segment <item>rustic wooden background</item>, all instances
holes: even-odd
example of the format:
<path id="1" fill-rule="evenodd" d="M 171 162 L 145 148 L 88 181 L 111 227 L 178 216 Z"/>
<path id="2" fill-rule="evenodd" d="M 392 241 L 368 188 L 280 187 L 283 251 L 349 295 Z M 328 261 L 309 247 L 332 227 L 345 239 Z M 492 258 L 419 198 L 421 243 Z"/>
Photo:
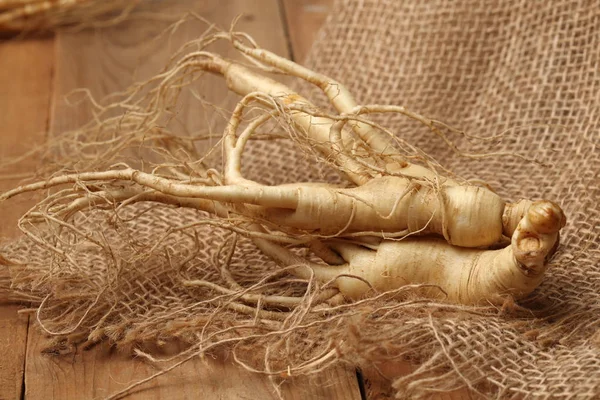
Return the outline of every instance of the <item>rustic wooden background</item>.
<path id="1" fill-rule="evenodd" d="M 75 88 L 87 87 L 98 97 L 127 86 L 136 77 L 159 70 L 169 55 L 169 48 L 160 48 L 150 54 L 140 50 L 139 43 L 156 32 L 158 24 L 142 25 L 134 23 L 101 31 L 63 32 L 41 38 L 9 39 L 0 40 L 0 158 L 18 155 L 34 144 L 44 143 L 53 133 L 78 126 L 90 117 L 83 108 L 66 107 L 64 96 Z M 26 315 L 17 313 L 23 306 L 0 306 L 0 399 L 97 399 L 104 398 L 158 371 L 157 366 L 120 354 L 105 346 L 98 346 L 90 350 L 59 357 L 42 354 L 40 350 L 44 339 Z M 250 33 L 263 47 L 302 63 L 331 6 L 332 0 L 177 0 L 209 20 L 226 27 L 237 16 L 242 15 L 237 29 Z M 221 359 L 196 359 L 142 386 L 128 395 L 127 399 L 276 399 L 271 383 L 266 377 L 253 375 Z M 339 368 L 311 381 L 299 378 L 288 380 L 281 388 L 285 399 L 336 399 L 387 398 L 390 393 L 388 382 L 373 371 L 358 373 L 352 368 Z M 0 207 L 0 238 L 17 237 L 16 219 L 31 203 L 31 198 L 18 201 Z M 189 39 L 201 33 L 206 27 L 186 28 L 181 34 Z M 406 372 L 411 367 L 405 365 L 387 370 L 393 374 Z M 0 183 L 0 191 L 16 182 L 3 179 Z M 188 112 L 185 117 L 190 124 L 197 123 L 193 112 Z M 463 398 L 454 394 L 445 394 L 439 398 Z M 14 173 L 22 172 L 28 165 L 22 165 Z"/>

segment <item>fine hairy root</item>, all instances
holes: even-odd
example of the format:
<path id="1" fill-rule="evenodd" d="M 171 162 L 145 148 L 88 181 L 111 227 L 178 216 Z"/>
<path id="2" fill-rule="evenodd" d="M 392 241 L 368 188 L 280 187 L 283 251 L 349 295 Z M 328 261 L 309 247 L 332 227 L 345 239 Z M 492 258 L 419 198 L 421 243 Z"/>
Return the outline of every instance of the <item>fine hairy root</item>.
<path id="1" fill-rule="evenodd" d="M 128 110 L 122 117 L 100 119 L 115 105 L 100 109 L 98 119 L 81 129 L 106 147 L 101 154 L 117 153 L 125 147 L 148 142 L 167 160 L 149 171 L 133 168 L 123 161 L 100 171 L 94 163 L 86 170 L 63 172 L 37 182 L 21 186 L 0 195 L 0 202 L 25 192 L 72 186 L 50 195 L 21 219 L 20 226 L 30 238 L 69 260 L 60 242 L 49 244 L 30 230 L 36 224 L 45 223 L 57 232 L 68 231 L 104 248 L 102 242 L 73 225 L 74 216 L 95 208 L 118 208 L 135 203 L 155 202 L 206 211 L 215 217 L 208 223 L 251 237 L 260 249 L 283 266 L 296 265 L 290 271 L 305 280 L 309 275 L 324 283 L 331 282 L 346 297 L 358 299 L 371 290 L 386 291 L 410 284 L 433 285 L 423 295 L 464 304 L 501 303 L 508 297 L 523 298 L 540 284 L 547 261 L 558 247 L 559 231 L 567 221 L 559 206 L 549 201 L 507 203 L 488 188 L 468 184 L 459 178 L 442 176 L 439 164 L 367 116 L 394 112 L 417 121 L 442 138 L 460 156 L 475 158 L 506 154 L 467 154 L 454 145 L 446 132 L 457 133 L 454 129 L 399 106 L 358 104 L 342 84 L 258 47 L 248 35 L 232 31 L 211 33 L 183 47 L 162 73 L 143 84 L 133 86 L 115 106 Z M 243 97 L 231 114 L 220 141 L 223 156 L 221 172 L 205 165 L 213 148 L 203 155 L 196 150 L 201 137 L 176 137 L 156 129 L 163 107 L 178 96 L 179 89 L 207 72 L 222 77 L 231 91 Z M 340 172 L 348 181 L 346 186 L 317 182 L 265 185 L 244 176 L 242 159 L 250 142 L 269 135 L 269 129 L 286 132 L 277 136 Z M 319 107 L 283 83 L 266 76 L 269 71 L 302 79 L 321 90 L 336 112 Z M 224 58 L 204 48 L 219 40 L 226 40 L 249 61 L 250 65 Z M 286 244 L 304 248 L 321 261 L 316 263 L 282 246 Z M 100 141 L 101 135 L 116 127 L 127 134 Z M 226 295 L 234 293 L 201 280 L 196 284 Z M 272 295 L 261 300 L 275 305 L 296 304 Z M 240 298 L 255 304 L 258 297 L 242 294 Z M 185 153 L 190 160 L 183 163 L 178 158 Z"/>

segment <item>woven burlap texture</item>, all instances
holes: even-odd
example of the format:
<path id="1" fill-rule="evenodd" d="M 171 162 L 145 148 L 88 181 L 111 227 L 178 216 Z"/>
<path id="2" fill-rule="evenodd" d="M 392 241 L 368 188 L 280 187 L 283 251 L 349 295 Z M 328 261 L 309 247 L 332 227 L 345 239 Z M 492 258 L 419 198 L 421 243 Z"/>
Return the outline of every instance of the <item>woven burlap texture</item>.
<path id="1" fill-rule="evenodd" d="M 463 178 L 483 180 L 506 199 L 550 199 L 560 204 L 568 218 L 560 247 L 540 288 L 522 304 L 528 312 L 450 312 L 425 303 L 422 309 L 389 300 L 394 309 L 381 316 L 367 305 L 316 329 L 308 327 L 298 335 L 314 335 L 307 345 L 297 342 L 297 349 L 318 347 L 332 338 L 345 342 L 337 357 L 353 362 L 396 359 L 399 355 L 422 366 L 413 373 L 397 379 L 394 385 L 398 398 L 427 398 L 432 392 L 468 386 L 474 394 L 495 398 L 597 398 L 600 394 L 600 211 L 597 202 L 600 197 L 600 139 L 600 2 L 567 0 L 543 2 L 519 1 L 337 1 L 305 64 L 346 84 L 361 103 L 400 104 L 479 136 L 508 132 L 502 140 L 470 143 L 465 137 L 454 137 L 459 146 L 474 151 L 505 151 L 537 158 L 545 167 L 508 156 L 474 160 L 461 157 L 426 129 L 402 117 L 379 118 L 382 123 Z M 84 289 L 90 293 L 85 301 L 73 305 L 73 310 L 97 307 L 99 311 L 85 314 L 86 324 L 61 309 L 62 321 L 55 327 L 74 342 L 108 337 L 120 345 L 175 336 L 192 343 L 202 337 L 206 320 L 201 311 L 211 306 L 198 301 L 198 291 L 180 288 L 181 279 L 201 276 L 220 280 L 212 265 L 218 246 L 228 234 L 225 230 L 203 227 L 194 235 L 174 235 L 161 245 L 160 258 L 129 257 L 125 263 L 113 263 L 103 254 L 91 254 L 88 247 L 75 248 L 73 257 L 81 261 L 81 271 L 59 271 L 60 263 L 48 263 L 48 253 L 24 240 L 6 247 L 3 253 L 29 267 L 14 274 L 12 296 L 21 300 L 25 291 L 48 301 L 40 319 L 53 313 L 51 300 Z M 266 182 L 304 181 L 322 177 L 299 152 L 261 142 L 250 149 L 246 176 Z M 98 218 L 118 254 L 120 239 L 133 234 L 140 248 L 162 236 L 167 229 L 194 221 L 199 212 L 152 206 L 130 225 L 126 214 L 111 240 L 110 221 Z M 249 286 L 273 266 L 248 243 L 237 251 L 230 268 L 237 281 Z M 213 314 L 212 326 L 228 327 L 232 313 Z M 228 331 L 215 328 L 208 333 L 221 332 L 221 338 L 229 337 Z M 302 293 L 302 285 L 290 288 L 288 293 Z M 132 249 L 123 245 L 123 255 Z"/>
<path id="2" fill-rule="evenodd" d="M 457 126 L 471 133 L 494 134 L 516 126 L 528 126 L 494 149 L 522 152 L 536 157 L 551 165 L 547 168 L 524 164 L 512 158 L 490 159 L 476 162 L 457 157 L 444 144 L 401 120 L 387 123 L 401 135 L 430 154 L 462 177 L 484 179 L 506 198 L 546 198 L 559 202 L 570 220 L 562 233 L 562 244 L 536 297 L 546 305 L 547 324 L 532 332 L 538 340 L 529 340 L 518 334 L 502 320 L 488 317 L 461 323 L 461 319 L 439 320 L 431 323 L 439 332 L 435 346 L 439 349 L 429 365 L 450 364 L 457 370 L 453 377 L 456 381 L 485 382 L 497 397 L 592 398 L 600 396 L 600 354 L 598 348 L 600 273 L 600 133 L 600 3 L 596 1 L 555 1 L 541 2 L 519 1 L 366 1 L 339 2 L 312 51 L 309 66 L 346 82 L 362 103 L 378 102 L 397 103 Z M 421 392 L 423 386 L 448 388 L 446 378 L 418 381 L 418 374 L 396 381 L 396 389 Z M 533 128 L 538 124 L 551 124 L 555 127 Z M 428 324 L 424 318 L 409 325 Z"/>

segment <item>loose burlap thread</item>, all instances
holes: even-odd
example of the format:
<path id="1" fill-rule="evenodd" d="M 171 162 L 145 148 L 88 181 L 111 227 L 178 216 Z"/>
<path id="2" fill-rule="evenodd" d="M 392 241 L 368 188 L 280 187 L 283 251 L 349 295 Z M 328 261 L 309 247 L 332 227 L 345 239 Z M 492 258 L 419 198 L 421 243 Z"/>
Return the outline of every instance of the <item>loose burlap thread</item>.
<path id="1" fill-rule="evenodd" d="M 389 360 L 409 360 L 420 366 L 412 373 L 394 380 L 397 398 L 426 398 L 436 391 L 467 387 L 477 396 L 496 398 L 595 398 L 600 396 L 600 208 L 600 157 L 598 133 L 600 122 L 600 2 L 561 0 L 546 2 L 510 1 L 337 1 L 305 64 L 346 84 L 361 103 L 397 103 L 480 136 L 508 132 L 501 140 L 473 141 L 464 136 L 454 138 L 460 147 L 476 151 L 507 151 L 537 158 L 545 167 L 508 156 L 474 160 L 459 156 L 425 128 L 399 117 L 383 117 L 378 120 L 464 178 L 483 180 L 506 199 L 550 199 L 560 204 L 569 219 L 561 234 L 561 245 L 541 286 L 514 311 L 456 308 L 393 295 L 315 316 L 301 308 L 280 327 L 248 327 L 253 335 L 295 328 L 284 336 L 295 343 L 295 347 L 276 346 L 271 358 L 293 361 L 299 365 L 325 349 L 334 348 L 337 360 L 366 363 Z M 248 324 L 256 317 L 206 301 L 206 291 L 181 287 L 181 280 L 200 276 L 219 282 L 218 267 L 228 251 L 219 247 L 229 236 L 227 230 L 201 226 L 194 235 L 171 235 L 152 256 L 136 250 L 147 248 L 172 227 L 202 218 L 201 212 L 148 205 L 128 208 L 117 222 L 109 211 L 98 212 L 96 227 L 102 226 L 117 258 L 112 259 L 88 246 L 73 249 L 73 257 L 80 261 L 80 270 L 62 270 L 60 260 L 25 239 L 2 249 L 13 265 L 12 288 L 2 293 L 17 299 L 45 300 L 38 320 L 62 315 L 61 323 L 44 327 L 57 333 L 56 346 L 107 339 L 121 346 L 178 338 L 190 344 L 228 339 L 237 340 L 239 353 L 254 348 L 261 355 L 281 337 L 259 336 L 237 339 L 238 332 L 227 330 L 233 323 Z M 247 176 L 268 183 L 309 180 L 323 177 L 302 154 L 269 142 L 253 144 L 247 157 Z M 230 268 L 237 281 L 247 288 L 277 269 L 247 241 L 236 250 Z M 307 289 L 304 284 L 290 283 L 285 294 L 303 294 Z M 53 310 L 52 305 L 76 295 L 70 309 Z M 284 289 L 274 286 L 271 292 L 281 294 Z"/>

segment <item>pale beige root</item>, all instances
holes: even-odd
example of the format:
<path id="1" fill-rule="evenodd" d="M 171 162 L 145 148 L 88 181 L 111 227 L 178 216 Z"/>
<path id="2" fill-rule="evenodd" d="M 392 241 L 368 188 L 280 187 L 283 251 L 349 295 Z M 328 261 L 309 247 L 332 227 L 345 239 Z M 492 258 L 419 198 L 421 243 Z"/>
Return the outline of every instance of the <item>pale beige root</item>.
<path id="1" fill-rule="evenodd" d="M 104 25 L 117 23 L 125 18 L 141 0 L 5 0 L 0 0 L 0 32 L 26 32 L 51 30 L 62 26 L 77 25 L 96 27 Z"/>
<path id="2" fill-rule="evenodd" d="M 345 260 L 345 264 L 333 266 L 304 262 L 304 266 L 295 269 L 293 273 L 304 277 L 311 271 L 323 282 L 335 280 L 335 284 L 342 294 L 355 300 L 363 297 L 372 289 L 384 292 L 408 285 L 420 284 L 434 286 L 423 290 L 425 296 L 462 304 L 501 304 L 509 298 L 520 299 L 531 293 L 542 281 L 548 260 L 553 254 L 558 244 L 558 233 L 565 223 L 565 216 L 556 204 L 546 201 L 534 202 L 513 234 L 510 246 L 500 250 L 469 249 L 452 246 L 439 239 L 431 238 L 411 238 L 398 241 L 384 240 L 373 250 L 340 240 L 329 242 L 329 246 Z M 302 263 L 296 255 L 276 244 L 257 238 L 255 242 L 262 251 L 284 265 Z"/>

